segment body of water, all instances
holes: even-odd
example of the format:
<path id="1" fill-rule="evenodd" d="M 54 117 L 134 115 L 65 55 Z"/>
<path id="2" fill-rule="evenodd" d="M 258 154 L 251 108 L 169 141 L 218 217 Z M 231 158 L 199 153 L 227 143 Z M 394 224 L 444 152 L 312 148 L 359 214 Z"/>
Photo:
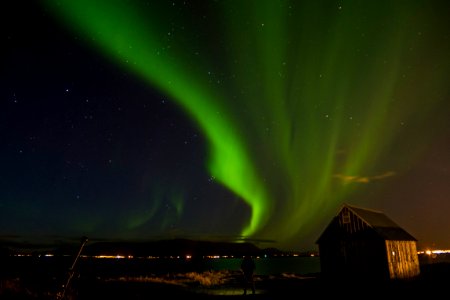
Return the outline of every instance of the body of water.
<path id="1" fill-rule="evenodd" d="M 214 258 L 192 259 L 170 258 L 159 258 L 155 259 L 133 258 L 129 259 L 125 258 L 119 259 L 109 258 L 105 259 L 99 258 L 88 258 L 84 257 L 79 259 L 74 270 L 80 274 L 91 277 L 103 277 L 138 276 L 162 275 L 174 273 L 197 272 L 229 270 L 232 271 L 239 271 L 242 258 Z M 60 277 L 64 275 L 73 263 L 73 258 L 69 257 L 11 257 L 7 260 L 2 262 L 2 269 L 0 272 L 3 275 L 19 276 L 25 274 L 32 276 L 55 276 Z M 270 258 L 254 258 L 256 266 L 255 275 L 278 275 L 284 273 L 289 273 L 303 275 L 320 272 L 320 261 L 319 257 L 274 257 Z"/>
<path id="2" fill-rule="evenodd" d="M 260 275 L 277 275 L 283 273 L 292 273 L 306 275 L 304 274 L 319 273 L 320 271 L 320 257 L 310 257 L 282 257 L 260 258 L 256 258 L 254 259 L 256 266 L 255 274 Z M 204 261 L 205 269 L 216 270 L 239 270 L 242 259 L 240 258 L 221 258 L 217 259 L 209 259 Z"/>

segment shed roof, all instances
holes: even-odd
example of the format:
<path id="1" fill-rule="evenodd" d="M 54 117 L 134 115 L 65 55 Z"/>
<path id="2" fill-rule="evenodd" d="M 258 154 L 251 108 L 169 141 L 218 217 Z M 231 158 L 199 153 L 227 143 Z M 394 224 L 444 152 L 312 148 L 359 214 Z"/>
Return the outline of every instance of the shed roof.
<path id="1" fill-rule="evenodd" d="M 344 204 L 343 208 L 346 207 L 354 213 L 376 231 L 382 237 L 387 240 L 412 240 L 417 241 L 414 237 L 384 214 L 383 212 L 365 208 L 363 208 L 347 204 Z"/>
<path id="2" fill-rule="evenodd" d="M 384 240 L 407 241 L 418 241 L 414 237 L 385 215 L 383 212 L 365 208 L 363 208 L 347 204 L 344 204 L 337 215 L 332 220 L 322 233 L 316 242 L 316 243 L 320 243 L 323 241 L 335 238 L 343 233 L 344 233 L 343 228 L 340 227 L 338 219 L 344 208 L 346 208 L 354 214 L 371 228 L 373 232 Z"/>
<path id="3" fill-rule="evenodd" d="M 383 213 L 383 212 L 365 208 L 357 207 L 352 205 L 346 204 L 344 204 L 344 207 L 346 207 L 352 211 L 367 223 L 372 226 L 375 227 L 400 227 Z"/>

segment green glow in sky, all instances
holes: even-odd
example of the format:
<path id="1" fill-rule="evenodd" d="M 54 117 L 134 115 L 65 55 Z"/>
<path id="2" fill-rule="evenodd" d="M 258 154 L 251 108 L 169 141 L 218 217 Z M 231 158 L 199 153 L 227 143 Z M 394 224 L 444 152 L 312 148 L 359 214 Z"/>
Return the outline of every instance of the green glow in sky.
<path id="1" fill-rule="evenodd" d="M 425 46 L 427 29 L 419 26 L 426 15 L 417 15 L 422 2 L 368 1 L 213 1 L 198 7 L 180 2 L 145 3 L 125 1 L 79 1 L 49 1 L 50 7 L 87 42 L 114 61 L 131 70 L 178 104 L 200 128 L 207 139 L 209 156 L 206 166 L 215 179 L 245 201 L 251 207 L 251 217 L 240 234 L 246 237 L 266 238 L 288 243 L 293 239 L 300 239 L 314 227 L 327 221 L 329 214 L 358 189 L 396 175 L 416 153 L 406 143 L 399 147 L 398 140 L 413 140 L 411 123 L 420 124 L 421 118 L 412 120 L 415 113 L 436 106 L 439 96 L 429 96 L 425 109 L 421 97 L 431 91 L 443 90 L 444 85 L 438 69 L 432 71 L 419 59 Z M 427 84 L 417 80 L 417 73 L 430 76 Z M 391 159 L 391 153 L 402 154 L 399 159 Z"/>

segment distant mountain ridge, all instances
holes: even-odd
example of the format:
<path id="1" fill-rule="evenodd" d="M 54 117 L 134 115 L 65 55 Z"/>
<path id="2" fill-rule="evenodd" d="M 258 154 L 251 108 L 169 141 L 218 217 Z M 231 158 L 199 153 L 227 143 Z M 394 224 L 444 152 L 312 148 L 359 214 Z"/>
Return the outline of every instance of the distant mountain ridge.
<path id="1" fill-rule="evenodd" d="M 86 246 L 83 253 L 87 255 L 113 255 L 118 254 L 127 256 L 129 255 L 137 257 L 154 256 L 158 257 L 173 256 L 209 256 L 213 255 L 222 256 L 226 256 L 261 255 L 262 250 L 252 243 L 246 242 L 239 243 L 235 242 L 224 242 L 208 241 L 184 239 L 168 239 L 164 240 L 141 242 L 95 242 Z"/>
<path id="2" fill-rule="evenodd" d="M 144 241 L 88 241 L 82 250 L 82 255 L 95 256 L 103 255 L 112 256 L 119 255 L 123 256 L 144 257 L 171 257 L 178 256 L 182 257 L 189 256 L 243 256 L 247 255 L 258 256 L 266 255 L 269 256 L 285 254 L 276 248 L 261 249 L 251 242 L 236 242 L 212 241 L 178 238 L 176 239 L 168 239 Z M 77 243 L 73 242 L 62 242 L 54 244 L 36 245 L 25 243 L 16 242 L 10 243 L 4 241 L 0 243 L 0 254 L 12 254 L 21 252 L 35 254 L 43 254 L 48 253 L 56 255 L 73 255 L 77 253 L 81 245 L 81 242 Z"/>

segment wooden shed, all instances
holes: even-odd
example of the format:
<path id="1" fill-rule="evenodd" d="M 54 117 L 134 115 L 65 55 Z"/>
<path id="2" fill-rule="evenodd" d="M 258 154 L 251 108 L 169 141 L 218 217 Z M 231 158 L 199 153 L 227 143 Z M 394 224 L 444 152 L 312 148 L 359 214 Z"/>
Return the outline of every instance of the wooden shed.
<path id="1" fill-rule="evenodd" d="M 420 272 L 417 249 L 417 240 L 380 211 L 357 207 L 352 205 L 344 204 L 337 215 L 331 221 L 317 241 L 320 257 L 321 273 L 324 278 L 333 278 L 376 279 L 384 280 L 395 279 L 406 279 L 418 276 Z"/>

